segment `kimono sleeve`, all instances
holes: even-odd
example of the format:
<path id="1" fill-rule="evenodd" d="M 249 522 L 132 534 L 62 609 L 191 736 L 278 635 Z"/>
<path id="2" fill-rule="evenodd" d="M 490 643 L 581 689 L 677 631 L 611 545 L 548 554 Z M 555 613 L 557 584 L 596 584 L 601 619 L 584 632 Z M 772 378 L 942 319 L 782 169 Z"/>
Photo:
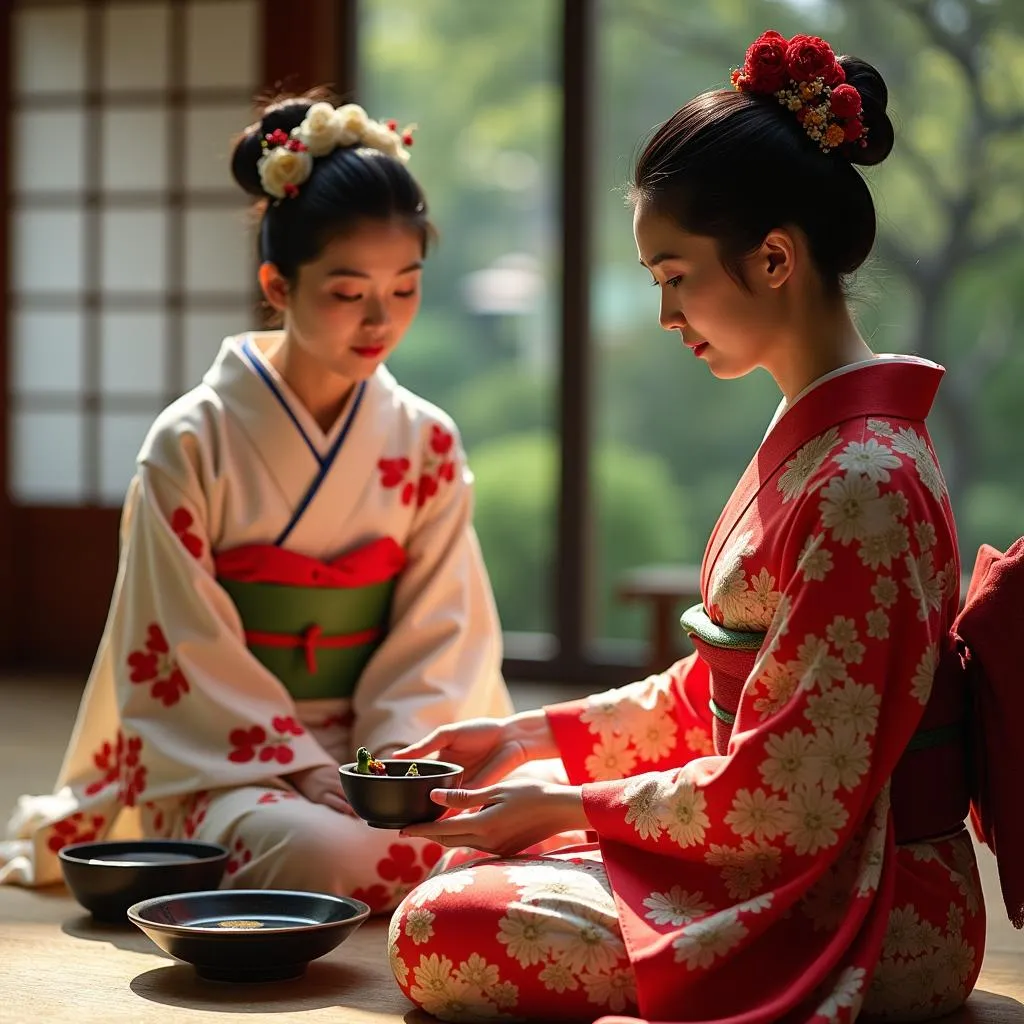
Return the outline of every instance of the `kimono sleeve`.
<path id="1" fill-rule="evenodd" d="M 603 844 L 623 845 L 693 865 L 698 879 L 723 900 L 740 892 L 736 872 L 744 872 L 746 895 L 771 892 L 790 901 L 880 815 L 884 835 L 889 777 L 923 715 L 959 586 L 955 544 L 941 481 L 921 472 L 920 461 L 890 459 L 897 466 L 872 479 L 854 472 L 833 474 L 802 496 L 779 548 L 780 597 L 769 632 L 742 695 L 727 755 L 697 759 L 678 769 L 583 786 L 585 809 Z"/>
<path id="2" fill-rule="evenodd" d="M 396 585 L 388 636 L 365 669 L 354 696 L 354 741 L 374 751 L 387 751 L 422 738 L 439 725 L 476 716 L 502 716 L 513 710 L 501 672 L 502 636 L 491 588 L 473 524 L 473 478 L 456 435 L 453 442 L 458 455 L 452 480 L 421 508 L 406 546 L 408 561 Z"/>
<path id="3" fill-rule="evenodd" d="M 640 772 L 675 767 L 713 751 L 712 725 L 709 707 L 709 674 L 707 664 L 695 653 L 675 663 L 668 671 L 597 695 L 545 707 L 546 715 L 571 784 L 624 778 Z"/>
<path id="4" fill-rule="evenodd" d="M 204 501 L 198 487 L 193 494 L 159 467 L 143 463 L 130 487 L 123 518 L 120 565 L 111 611 L 76 729 L 80 742 L 72 741 L 61 782 L 83 788 L 89 797 L 105 787 L 117 788 L 119 802 L 125 806 L 201 789 L 257 783 L 287 773 L 334 762 L 298 722 L 293 702 L 285 689 L 247 649 L 238 612 L 213 575 Z"/>

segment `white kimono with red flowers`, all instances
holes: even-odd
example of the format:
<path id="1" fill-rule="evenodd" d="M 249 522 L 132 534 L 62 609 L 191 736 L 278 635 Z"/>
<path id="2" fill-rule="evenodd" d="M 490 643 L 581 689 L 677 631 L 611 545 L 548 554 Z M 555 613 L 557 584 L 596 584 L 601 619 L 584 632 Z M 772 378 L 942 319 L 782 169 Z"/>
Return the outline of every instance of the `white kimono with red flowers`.
<path id="1" fill-rule="evenodd" d="M 511 705 L 501 674 L 501 634 L 472 522 L 472 480 L 453 423 L 443 412 L 399 386 L 384 367 L 356 388 L 333 429 L 325 435 L 263 356 L 273 334 L 228 338 L 204 382 L 161 414 L 144 444 L 123 514 L 120 564 L 111 611 L 53 796 L 22 798 L 0 850 L 0 880 L 32 885 L 60 880 L 57 851 L 67 843 L 110 836 L 197 836 L 230 846 L 229 882 L 245 887 L 303 882 L 274 872 L 301 814 L 315 815 L 351 855 L 332 854 L 348 867 L 329 884 L 364 895 L 376 910 L 388 906 L 435 861 L 439 848 L 378 830 L 297 797 L 285 774 L 353 759 L 358 745 L 379 753 L 416 740 L 438 725 L 465 717 L 508 714 Z M 251 651 L 252 642 L 302 647 L 311 672 L 333 652 L 315 624 L 298 638 L 249 632 L 220 580 L 234 559 L 239 579 L 271 564 L 261 586 L 301 577 L 313 587 L 332 576 L 393 581 L 387 624 L 350 697 L 297 700 Z M 262 843 L 256 811 L 279 815 L 273 842 Z M 311 869 L 310 887 L 327 884 Z"/>
<path id="2" fill-rule="evenodd" d="M 972 844 L 962 824 L 968 804 L 955 800 L 939 820 L 925 807 L 941 798 L 927 773 L 962 764 L 951 728 L 926 728 L 934 680 L 958 604 L 959 570 L 956 540 L 946 490 L 924 422 L 942 374 L 940 366 L 904 357 L 881 357 L 822 378 L 777 418 L 722 513 L 706 549 L 702 574 L 704 635 L 718 642 L 717 663 L 755 637 L 732 707 L 712 683 L 711 662 L 698 652 L 661 674 L 595 697 L 545 709 L 570 779 L 582 786 L 585 811 L 599 843 L 540 859 L 484 862 L 436 876 L 412 892 L 394 915 L 389 953 L 397 981 L 417 1004 L 447 1019 L 483 1019 L 489 1012 L 556 1021 L 628 1011 L 647 1021 L 846 1024 L 864 1011 L 905 1020 L 947 1013 L 967 996 L 981 967 L 986 922 Z M 908 756 L 925 759 L 924 785 L 901 793 L 904 835 L 897 835 L 895 777 Z"/>

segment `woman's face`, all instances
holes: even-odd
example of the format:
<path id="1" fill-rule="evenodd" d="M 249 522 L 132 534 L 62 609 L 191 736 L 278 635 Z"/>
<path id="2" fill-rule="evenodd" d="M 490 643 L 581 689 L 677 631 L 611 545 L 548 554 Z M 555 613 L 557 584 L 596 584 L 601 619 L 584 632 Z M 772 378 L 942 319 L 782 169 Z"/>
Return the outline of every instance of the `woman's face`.
<path id="1" fill-rule="evenodd" d="M 292 340 L 327 370 L 352 381 L 367 380 L 397 347 L 419 309 L 424 237 L 417 228 L 401 220 L 364 220 L 350 232 L 329 242 L 316 260 L 300 266 L 294 286 L 286 284 L 274 268 L 267 265 L 261 270 L 261 282 L 268 301 L 284 314 L 286 331 Z"/>
<path id="2" fill-rule="evenodd" d="M 736 378 L 766 363 L 780 336 L 780 304 L 777 299 L 777 287 L 785 277 L 785 254 L 772 253 L 769 241 L 744 261 L 743 270 L 750 288 L 745 288 L 724 269 L 715 239 L 686 232 L 676 222 L 645 201 L 638 202 L 634 214 L 634 234 L 640 261 L 650 272 L 661 296 L 659 321 L 664 329 L 678 332 L 685 347 L 707 363 L 712 373 L 721 378 Z"/>

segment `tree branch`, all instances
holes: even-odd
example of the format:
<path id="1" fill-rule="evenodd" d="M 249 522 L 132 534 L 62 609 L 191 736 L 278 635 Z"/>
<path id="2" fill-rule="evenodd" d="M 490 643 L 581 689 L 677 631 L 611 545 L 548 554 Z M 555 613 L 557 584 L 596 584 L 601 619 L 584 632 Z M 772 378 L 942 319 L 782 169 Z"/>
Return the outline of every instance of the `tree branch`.
<path id="1" fill-rule="evenodd" d="M 1001 115 L 993 115 L 985 111 L 985 128 L 993 134 L 1005 135 L 1018 133 L 1024 129 L 1024 109 L 1011 114 Z"/>
<path id="2" fill-rule="evenodd" d="M 919 177 L 923 179 L 922 183 L 929 193 L 945 206 L 952 197 L 940 180 L 934 164 L 905 136 L 901 136 L 899 143 L 899 152 Z"/>
<path id="3" fill-rule="evenodd" d="M 979 92 L 979 71 L 975 60 L 974 45 L 980 41 L 976 32 L 968 31 L 963 38 L 955 36 L 942 26 L 935 18 L 932 6 L 921 0 L 890 0 L 894 5 L 916 19 L 938 48 L 944 51 L 960 65 L 971 86 L 971 91 L 976 97 Z M 975 27 L 973 19 L 970 23 L 971 29 Z"/>
<path id="4" fill-rule="evenodd" d="M 743 51 L 737 51 L 735 41 L 717 35 L 694 32 L 690 30 L 680 31 L 674 29 L 674 19 L 665 19 L 663 8 L 656 11 L 644 6 L 630 10 L 627 20 L 634 25 L 641 28 L 653 39 L 670 49 L 675 49 L 681 52 L 697 52 L 711 57 L 726 69 L 743 63 Z M 610 5 L 610 10 L 617 11 L 619 7 Z"/>

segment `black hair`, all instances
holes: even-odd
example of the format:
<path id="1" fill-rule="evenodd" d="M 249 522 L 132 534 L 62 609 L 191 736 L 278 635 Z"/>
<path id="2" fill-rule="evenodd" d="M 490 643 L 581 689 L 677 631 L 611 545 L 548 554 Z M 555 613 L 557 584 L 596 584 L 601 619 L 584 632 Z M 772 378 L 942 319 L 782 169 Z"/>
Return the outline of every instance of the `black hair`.
<path id="1" fill-rule="evenodd" d="M 322 90 L 315 90 L 298 97 L 278 97 L 264 108 L 260 121 L 248 127 L 236 142 L 230 165 L 234 179 L 246 192 L 258 198 L 257 209 L 260 215 L 259 252 L 261 262 L 272 262 L 286 280 L 294 284 L 301 265 L 316 260 L 328 242 L 351 231 L 360 221 L 401 218 L 422 234 L 424 254 L 436 235 L 428 217 L 426 199 L 420 185 L 401 161 L 376 150 L 356 145 L 338 148 L 314 160 L 313 171 L 294 197 L 276 201 L 263 190 L 257 167 L 264 137 L 278 129 L 288 133 L 302 122 L 311 105 L 326 98 Z"/>
<path id="2" fill-rule="evenodd" d="M 659 128 L 638 156 L 628 193 L 633 204 L 641 200 L 673 218 L 687 232 L 716 239 L 723 265 L 743 285 L 742 259 L 757 249 L 771 230 L 791 224 L 803 231 L 824 287 L 830 295 L 842 294 L 843 278 L 861 266 L 873 246 L 876 230 L 875 208 L 866 182 L 854 165 L 876 165 L 887 157 L 894 143 L 894 130 L 886 111 L 889 93 L 878 70 L 857 57 L 839 57 L 847 82 L 856 88 L 862 98 L 866 145 L 850 144 L 825 153 L 809 138 L 794 114 L 773 97 L 732 90 L 711 91 L 692 99 Z"/>

